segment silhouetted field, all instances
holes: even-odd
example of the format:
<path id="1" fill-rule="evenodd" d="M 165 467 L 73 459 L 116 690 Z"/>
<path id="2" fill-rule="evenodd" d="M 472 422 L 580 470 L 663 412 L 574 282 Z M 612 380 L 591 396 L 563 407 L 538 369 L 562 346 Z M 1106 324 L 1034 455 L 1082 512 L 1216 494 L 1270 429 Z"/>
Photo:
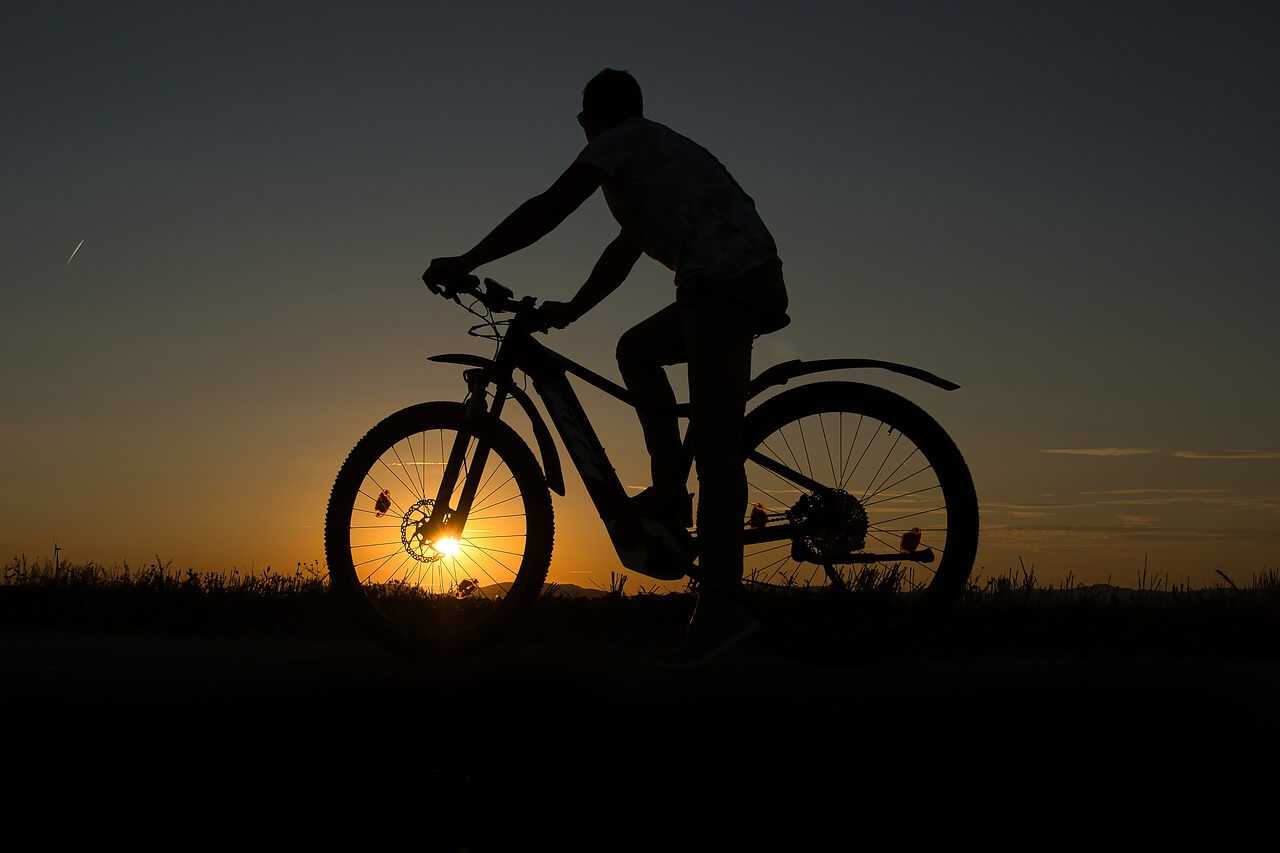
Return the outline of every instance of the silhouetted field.
<path id="1" fill-rule="evenodd" d="M 431 785 L 478 793 L 513 781 L 652 793 L 680 779 L 689 785 L 798 784 L 819 779 L 873 778 L 880 786 L 971 785 L 975 779 L 1063 780 L 1067 767 L 1091 774 L 1099 784 L 1194 786 L 1191 767 L 1217 766 L 1217 778 L 1234 778 L 1234 764 L 1274 743 L 1280 684 L 1280 576 L 1271 571 L 1237 584 L 1194 590 L 1140 578 L 1139 588 L 1042 586 L 1029 571 L 979 580 L 944 619 L 923 618 L 897 578 L 868 578 L 848 595 L 828 595 L 797 588 L 753 593 L 767 630 L 731 656 L 695 672 L 669 666 L 694 599 L 688 593 L 579 596 L 553 585 L 506 642 L 477 654 L 408 664 L 367 641 L 332 596 L 319 566 L 253 575 L 177 572 L 157 562 L 140 570 L 94 566 L 32 567 L 17 560 L 6 567 L 0 590 L 0 708 L 33 756 L 27 767 L 48 767 L 49 744 L 109 768 L 137 762 L 144 749 L 180 778 L 205 777 L 202 763 L 270 761 L 271 772 L 312 773 L 366 779 L 369 761 L 413 769 Z M 381 591 L 403 608 L 487 607 L 486 601 L 427 601 L 393 588 Z"/>
<path id="2" fill-rule="evenodd" d="M 900 573 L 868 573 L 851 590 L 839 594 L 817 589 L 752 586 L 752 602 L 766 624 L 765 636 L 746 652 L 827 663 L 906 655 L 1062 652 L 1089 654 L 1141 652 L 1262 659 L 1280 658 L 1280 570 L 1264 571 L 1239 584 L 1224 575 L 1220 585 L 1201 588 L 1169 584 L 1165 579 L 1139 576 L 1136 587 L 1041 585 L 1033 572 L 1021 569 L 992 577 L 977 576 L 960 602 L 945 617 L 922 616 Z M 126 567 L 28 565 L 19 558 L 6 565 L 0 590 L 0 619 L 8 629 L 45 629 L 106 634 L 244 638 L 272 637 L 324 642 L 359 640 L 363 637 L 331 595 L 322 567 L 298 565 L 292 573 L 183 573 L 157 561 L 140 569 Z M 625 595 L 550 584 L 514 640 L 526 658 L 532 648 L 567 665 L 606 659 L 660 663 L 675 646 L 694 599 L 688 592 Z M 488 601 L 428 601 L 406 589 L 390 586 L 378 592 L 404 612 L 419 608 L 427 619 L 436 608 L 485 608 Z"/>

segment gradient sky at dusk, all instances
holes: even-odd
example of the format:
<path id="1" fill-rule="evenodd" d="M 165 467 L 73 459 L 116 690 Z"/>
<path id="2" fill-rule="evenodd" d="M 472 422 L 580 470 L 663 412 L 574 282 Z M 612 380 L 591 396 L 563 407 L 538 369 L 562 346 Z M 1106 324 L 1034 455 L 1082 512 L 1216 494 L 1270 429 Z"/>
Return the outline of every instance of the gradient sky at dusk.
<path id="1" fill-rule="evenodd" d="M 785 358 L 857 355 L 912 363 L 961 383 L 954 394 L 888 376 L 861 376 L 905 393 L 942 421 L 967 455 L 984 511 L 980 573 L 999 573 L 1022 557 L 1045 577 L 1132 582 L 1147 554 L 1154 570 L 1207 583 L 1219 567 L 1242 576 L 1280 562 L 1280 346 L 1277 342 L 1280 200 L 1274 23 L 1253 5 L 730 3 L 414 4 L 410 7 L 232 4 L 201 8 L 44 4 L 0 17 L 3 199 L 0 236 L 0 553 L 48 556 L 55 535 L 70 558 L 136 562 L 155 553 L 196 568 L 287 566 L 321 557 L 321 517 L 333 474 L 351 445 L 379 418 L 413 401 L 462 397 L 457 370 L 424 361 L 429 353 L 486 348 L 465 336 L 468 316 L 424 292 L 418 276 L 432 256 L 465 251 L 517 203 L 546 187 L 584 144 L 575 120 L 582 84 L 604 65 L 631 69 L 645 89 L 647 113 L 712 149 L 752 195 L 779 243 L 792 300 L 792 327 L 757 344 L 757 366 Z M 597 197 L 539 245 L 483 270 L 523 293 L 567 299 L 617 228 Z M 626 287 L 552 345 L 610 375 L 617 335 L 673 298 L 669 272 L 643 259 Z M 560 536 L 551 577 L 583 583 L 609 576 L 608 542 L 574 474 L 557 508 Z M 582 393 L 624 482 L 643 485 L 648 473 L 632 412 L 588 389 Z"/>

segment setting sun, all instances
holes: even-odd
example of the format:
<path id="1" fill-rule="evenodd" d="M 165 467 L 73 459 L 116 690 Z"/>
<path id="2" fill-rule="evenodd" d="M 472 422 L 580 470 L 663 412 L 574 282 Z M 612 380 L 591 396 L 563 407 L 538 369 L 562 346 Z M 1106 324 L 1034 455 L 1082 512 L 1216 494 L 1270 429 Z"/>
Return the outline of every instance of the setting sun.
<path id="1" fill-rule="evenodd" d="M 446 556 L 455 556 L 460 553 L 461 548 L 460 544 L 455 538 L 449 537 L 444 537 L 432 543 L 432 547 L 440 553 Z"/>

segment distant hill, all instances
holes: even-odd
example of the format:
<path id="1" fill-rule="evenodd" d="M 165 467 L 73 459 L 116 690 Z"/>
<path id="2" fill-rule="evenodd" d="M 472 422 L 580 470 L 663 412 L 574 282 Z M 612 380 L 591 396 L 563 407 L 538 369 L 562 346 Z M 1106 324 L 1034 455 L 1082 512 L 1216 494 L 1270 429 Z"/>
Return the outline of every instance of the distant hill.
<path id="1" fill-rule="evenodd" d="M 551 596 L 569 599 L 592 599 L 604 597 L 608 594 L 603 590 L 592 588 L 586 588 L 573 584 L 565 584 L 549 582 L 542 589 L 542 596 Z M 494 598 L 505 595 L 511 586 L 510 582 L 501 583 L 480 587 L 480 593 L 487 597 Z"/>

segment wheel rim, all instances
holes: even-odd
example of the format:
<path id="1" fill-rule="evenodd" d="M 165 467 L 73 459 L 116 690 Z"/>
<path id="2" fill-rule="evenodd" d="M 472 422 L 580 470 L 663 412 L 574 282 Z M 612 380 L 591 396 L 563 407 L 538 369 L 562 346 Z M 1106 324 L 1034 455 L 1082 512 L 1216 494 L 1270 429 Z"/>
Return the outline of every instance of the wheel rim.
<path id="1" fill-rule="evenodd" d="M 385 447 L 361 476 L 348 520 L 349 552 L 356 579 L 367 592 L 408 594 L 433 598 L 466 599 L 499 598 L 507 593 L 519 574 L 527 543 L 527 519 L 525 501 L 515 476 L 496 448 L 491 448 L 471 510 L 459 535 L 433 537 L 426 522 L 434 507 L 444 467 L 457 433 L 446 426 L 410 433 Z M 454 493 L 455 501 L 474 458 L 477 441 L 471 438 Z"/>
<path id="2" fill-rule="evenodd" d="M 841 511 L 848 533 L 863 533 L 864 545 L 851 553 L 888 555 L 931 550 L 935 556 L 931 564 L 902 557 L 866 563 L 815 562 L 808 559 L 795 560 L 792 540 L 749 545 L 744 550 L 744 579 L 748 584 L 800 588 L 841 586 L 854 589 L 909 590 L 929 585 L 946 553 L 950 518 L 943 486 L 934 465 L 915 438 L 873 415 L 846 410 L 809 413 L 782 424 L 756 443 L 755 451 L 853 499 L 843 499 Z M 765 511 L 770 523 L 786 523 L 796 517 L 801 497 L 814 493 L 749 459 L 745 462 L 749 502 L 743 524 L 751 529 L 753 512 Z M 865 531 L 859 529 L 858 511 L 865 513 Z"/>

